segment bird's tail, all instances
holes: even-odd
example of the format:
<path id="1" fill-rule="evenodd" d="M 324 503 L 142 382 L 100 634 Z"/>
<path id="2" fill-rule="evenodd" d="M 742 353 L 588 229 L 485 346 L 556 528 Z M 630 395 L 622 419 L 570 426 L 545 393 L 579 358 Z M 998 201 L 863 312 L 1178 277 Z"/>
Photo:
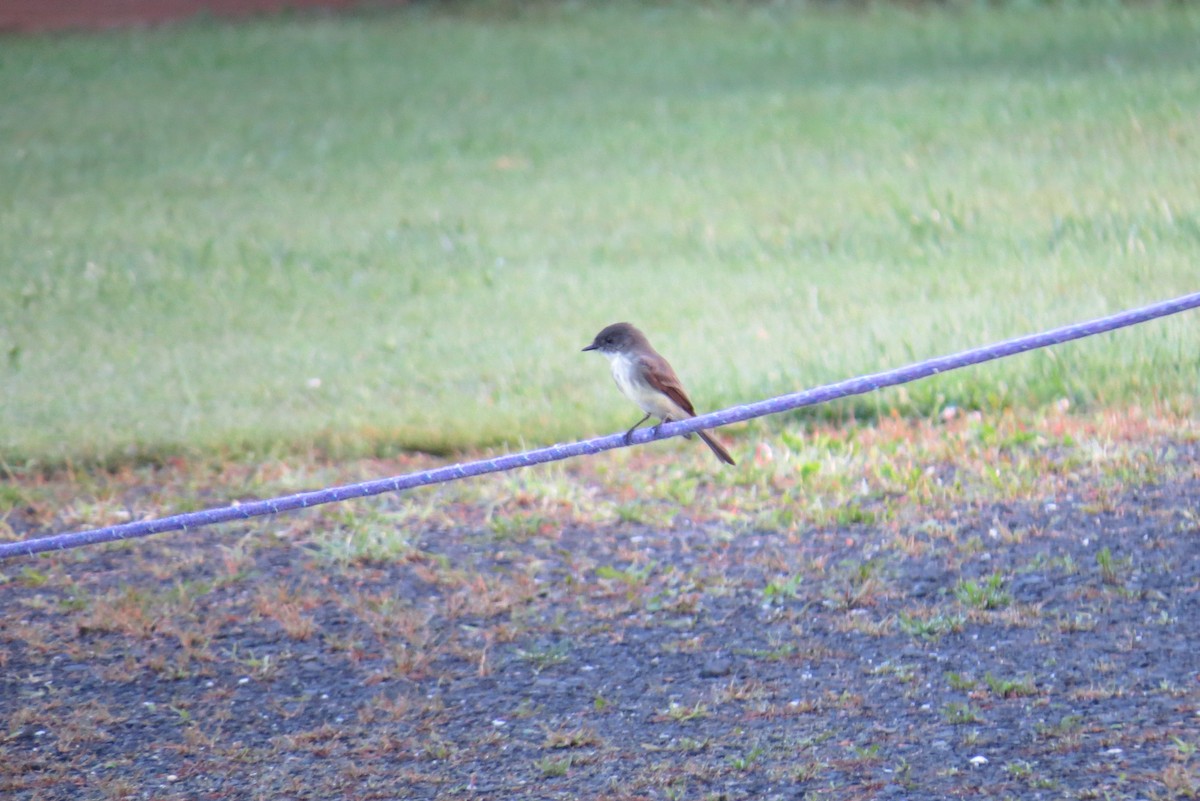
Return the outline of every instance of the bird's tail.
<path id="1" fill-rule="evenodd" d="M 729 465 L 736 465 L 735 461 L 725 449 L 710 435 L 702 430 L 696 432 L 704 442 L 721 461 Z"/>

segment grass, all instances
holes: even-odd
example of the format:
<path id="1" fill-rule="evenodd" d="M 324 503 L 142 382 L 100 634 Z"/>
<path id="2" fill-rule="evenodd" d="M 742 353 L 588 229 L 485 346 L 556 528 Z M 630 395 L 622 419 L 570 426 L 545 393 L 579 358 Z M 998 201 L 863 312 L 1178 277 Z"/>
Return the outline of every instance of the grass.
<path id="1" fill-rule="evenodd" d="M 616 396 L 602 362 L 577 352 L 606 322 L 636 320 L 675 364 L 702 410 L 785 392 L 1194 290 L 1200 226 L 1193 172 L 1200 100 L 1199 12 L 1188 4 L 1085 8 L 823 11 L 785 4 L 771 7 L 619 3 L 402 10 L 343 17 L 291 17 L 234 25 L 206 22 L 156 30 L 5 39 L 1 77 L 0 260 L 8 289 L 0 299 L 0 449 L 12 467 L 79 460 L 136 461 L 199 451 L 251 456 L 316 448 L 338 455 L 547 443 L 628 426 L 634 411 Z M 995 408 L 1068 399 L 1077 405 L 1129 404 L 1145 397 L 1186 406 L 1200 375 L 1193 315 L 861 398 L 815 414 L 934 413 L 948 406 Z"/>
<path id="2" fill-rule="evenodd" d="M 995 609 L 1007 607 L 1011 601 L 1011 597 L 1004 589 L 1004 578 L 998 573 L 994 573 L 982 582 L 969 579 L 959 579 L 954 588 L 954 593 L 960 602 L 967 606 L 978 609 Z"/>

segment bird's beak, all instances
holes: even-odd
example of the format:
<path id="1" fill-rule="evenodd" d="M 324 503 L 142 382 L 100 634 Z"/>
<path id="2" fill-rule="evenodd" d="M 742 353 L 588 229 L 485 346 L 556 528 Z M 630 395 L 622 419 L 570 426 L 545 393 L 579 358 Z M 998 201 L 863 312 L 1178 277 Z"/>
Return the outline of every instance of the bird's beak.
<path id="1" fill-rule="evenodd" d="M 593 343 L 583 348 L 581 352 L 585 352 L 595 350 L 597 349 L 597 344 Z"/>

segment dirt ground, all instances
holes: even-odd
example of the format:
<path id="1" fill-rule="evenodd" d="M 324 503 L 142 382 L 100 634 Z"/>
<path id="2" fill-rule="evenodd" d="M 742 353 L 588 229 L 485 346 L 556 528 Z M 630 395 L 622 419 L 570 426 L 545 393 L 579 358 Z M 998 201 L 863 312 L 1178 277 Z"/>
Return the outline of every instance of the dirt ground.
<path id="1" fill-rule="evenodd" d="M 1200 619 L 1200 445 L 1161 440 L 1143 447 L 1138 476 L 1124 463 L 1093 468 L 1071 449 L 1009 447 L 1008 464 L 1057 473 L 1018 500 L 961 492 L 955 505 L 917 504 L 902 514 L 872 513 L 872 503 L 828 523 L 768 526 L 718 514 L 694 516 L 709 490 L 702 480 L 688 503 L 665 503 L 654 526 L 632 514 L 592 526 L 513 493 L 539 513 L 494 518 L 474 504 L 396 525 L 399 497 L 311 515 L 192 532 L 0 564 L 0 796 L 9 799 L 798 799 L 1174 799 L 1200 796 L 1200 673 L 1195 623 Z M 305 527 L 335 529 L 362 514 L 373 544 L 342 553 L 301 533 Z M 961 467 L 931 467 L 940 486 L 969 486 Z M 16 508 L 7 519 L 19 532 L 24 513 Z"/>

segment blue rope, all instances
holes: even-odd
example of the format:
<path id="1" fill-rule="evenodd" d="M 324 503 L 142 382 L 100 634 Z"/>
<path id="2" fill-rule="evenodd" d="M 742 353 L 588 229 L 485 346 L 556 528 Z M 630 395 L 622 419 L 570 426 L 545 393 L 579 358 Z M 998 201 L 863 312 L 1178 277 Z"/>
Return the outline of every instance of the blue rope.
<path id="1" fill-rule="evenodd" d="M 624 435 L 616 434 L 409 474 L 160 518 L 0 544 L 0 560 L 55 550 L 60 550 L 245 519 L 402 490 L 592 454 L 625 446 Z M 663 425 L 657 432 L 651 427 L 634 432 L 630 442 L 638 444 L 711 428 L 869 392 L 953 370 L 1126 327 L 1200 307 L 1200 292 L 1108 316 L 912 364 L 902 367 Z"/>

